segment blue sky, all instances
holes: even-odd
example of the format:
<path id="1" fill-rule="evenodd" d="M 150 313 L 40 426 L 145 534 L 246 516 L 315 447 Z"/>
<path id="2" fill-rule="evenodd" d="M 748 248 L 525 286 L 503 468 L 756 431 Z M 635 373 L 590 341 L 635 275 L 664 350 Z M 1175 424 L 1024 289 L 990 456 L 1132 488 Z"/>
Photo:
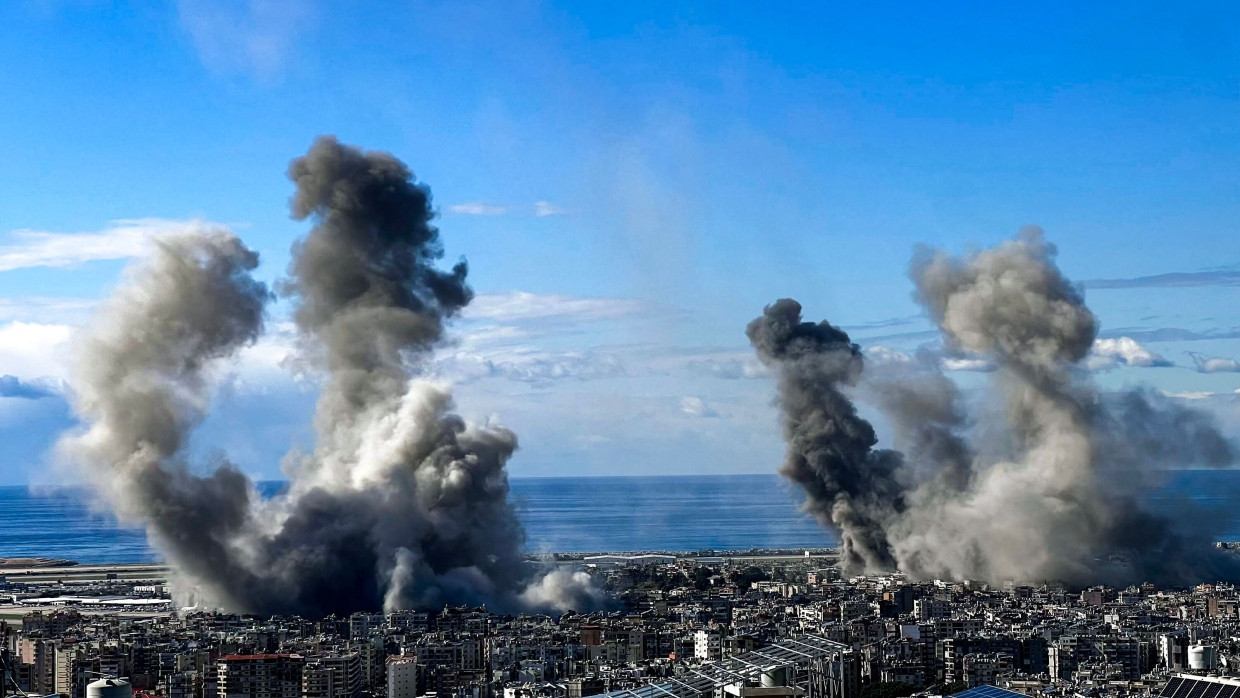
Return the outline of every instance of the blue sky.
<path id="1" fill-rule="evenodd" d="M 64 397 L 73 336 L 150 235 L 201 220 L 230 226 L 263 255 L 262 277 L 277 280 L 304 225 L 288 219 L 286 164 L 321 133 L 402 157 L 433 190 L 449 258 L 466 255 L 479 300 L 434 369 L 455 381 L 462 413 L 512 425 L 523 438 L 513 475 L 768 472 L 782 455 L 769 379 L 756 368 L 743 339 L 743 325 L 777 296 L 798 297 L 809 316 L 844 325 L 866 346 L 910 352 L 933 339 L 911 300 L 904 266 L 917 242 L 961 250 L 995 243 L 1031 223 L 1043 226 L 1069 276 L 1084 282 L 1106 338 L 1093 363 L 1104 386 L 1148 383 L 1214 410 L 1235 435 L 1240 429 L 1240 242 L 1240 9 L 1229 3 L 1068 3 L 1016 8 L 993 3 L 788 4 L 720 3 L 332 3 L 309 0 L 186 0 L 170 3 L 41 0 L 0 4 L 0 376 L 0 437 L 4 438 L 3 483 L 41 478 L 57 433 L 73 423 Z M 224 451 L 252 474 L 272 478 L 289 444 L 306 446 L 315 384 L 286 370 L 290 341 L 278 307 L 267 339 L 221 372 L 217 409 L 197 439 L 200 452 Z M 967 385 L 977 374 L 953 371 Z"/>

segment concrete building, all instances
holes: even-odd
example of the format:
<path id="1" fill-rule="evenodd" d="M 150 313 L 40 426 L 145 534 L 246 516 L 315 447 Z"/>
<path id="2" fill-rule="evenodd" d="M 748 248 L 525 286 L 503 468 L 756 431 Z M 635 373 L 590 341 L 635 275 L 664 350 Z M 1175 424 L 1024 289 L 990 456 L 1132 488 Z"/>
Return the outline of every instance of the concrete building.
<path id="1" fill-rule="evenodd" d="M 951 605 L 950 601 L 932 597 L 924 597 L 913 600 L 913 614 L 918 621 L 926 621 L 934 619 L 951 617 Z"/>
<path id="2" fill-rule="evenodd" d="M 432 642 L 414 647 L 417 659 L 420 664 L 427 666 L 451 666 L 466 671 L 479 671 L 482 667 L 482 641 L 478 638 L 464 638 L 459 640 L 452 641 Z"/>
<path id="3" fill-rule="evenodd" d="M 78 612 L 71 610 L 58 610 L 47 613 L 36 611 L 25 615 L 22 619 L 23 632 L 44 633 L 51 636 L 62 636 L 71 628 L 81 622 L 82 617 Z"/>
<path id="4" fill-rule="evenodd" d="M 305 662 L 301 655 L 291 654 L 254 654 L 250 655 L 230 655 L 223 657 L 217 662 L 218 674 L 218 693 L 221 698 L 300 698 L 302 690 L 302 674 Z"/>
<path id="5" fill-rule="evenodd" d="M 590 676 L 570 680 L 565 682 L 566 694 L 566 698 L 585 698 L 589 696 L 599 695 L 604 692 L 604 682 L 598 677 Z"/>
<path id="6" fill-rule="evenodd" d="M 303 667 L 302 676 L 302 698 L 336 698 L 338 694 L 338 687 L 339 679 L 334 669 L 325 666 L 317 660 L 312 660 Z"/>
<path id="7" fill-rule="evenodd" d="M 90 648 L 84 646 L 80 643 L 64 643 L 56 646 L 54 662 L 54 675 L 53 688 L 56 693 L 73 698 L 84 698 L 86 686 L 102 674 L 99 659 L 91 653 Z"/>
<path id="8" fill-rule="evenodd" d="M 1135 680 L 1141 677 L 1140 643 L 1136 638 L 1116 637 L 1101 637 L 1089 635 L 1065 635 L 1048 648 L 1049 673 L 1051 678 L 1063 681 L 1072 680 L 1078 668 L 1086 664 L 1114 667 L 1113 672 L 1124 680 Z"/>
<path id="9" fill-rule="evenodd" d="M 22 664 L 29 666 L 29 685 L 27 690 L 34 693 L 46 694 L 55 692 L 55 663 L 56 643 L 50 639 L 22 637 L 18 644 L 18 656 Z"/>
<path id="10" fill-rule="evenodd" d="M 417 678 L 418 666 L 416 659 L 412 657 L 402 656 L 390 657 L 387 662 L 387 675 L 386 679 L 387 693 L 387 698 L 415 698 L 419 695 Z"/>
<path id="11" fill-rule="evenodd" d="M 159 682 L 160 691 L 165 698 L 192 698 L 195 694 L 195 684 L 196 674 L 192 672 L 164 673 Z"/>
<path id="12" fill-rule="evenodd" d="M 352 698 L 360 693 L 365 682 L 365 677 L 359 653 L 351 652 L 341 655 L 334 655 L 322 657 L 315 660 L 319 665 L 333 673 L 334 683 L 334 692 L 332 698 Z"/>
<path id="13" fill-rule="evenodd" d="M 1095 607 L 1101 607 L 1106 600 L 1106 589 L 1099 587 L 1093 587 L 1083 590 L 1080 594 L 1080 600 L 1082 604 Z"/>
<path id="14" fill-rule="evenodd" d="M 698 659 L 705 661 L 715 661 L 720 659 L 722 655 L 722 638 L 720 633 L 710 630 L 697 630 L 694 635 L 694 656 Z"/>
<path id="15" fill-rule="evenodd" d="M 366 638 L 351 640 L 347 647 L 350 652 L 355 652 L 360 656 L 361 668 L 365 678 L 365 686 L 383 686 L 385 678 L 387 654 L 383 636 L 376 634 Z"/>
<path id="16" fill-rule="evenodd" d="M 1189 639 L 1187 633 L 1181 632 L 1159 634 L 1158 643 L 1159 662 L 1162 666 L 1171 671 L 1177 671 L 1185 669 L 1188 663 L 1188 657 Z"/>
<path id="17" fill-rule="evenodd" d="M 989 653 L 968 654 L 962 659 L 964 680 L 970 688 L 985 685 L 994 685 L 997 675 L 1010 663 L 1010 659 L 1004 655 Z"/>
<path id="18" fill-rule="evenodd" d="M 349 619 L 349 636 L 353 639 L 363 638 L 369 635 L 372 630 L 379 630 L 386 626 L 386 619 L 383 613 L 363 613 L 359 612 L 351 615 Z"/>
<path id="19" fill-rule="evenodd" d="M 871 610 L 871 605 L 867 600 L 861 599 L 850 599 L 839 602 L 839 621 L 846 622 L 856 618 L 860 618 L 869 614 Z"/>
<path id="20" fill-rule="evenodd" d="M 392 629 L 399 630 L 403 632 L 424 631 L 428 629 L 430 624 L 430 614 L 424 611 L 402 610 L 388 614 L 387 619 L 388 627 Z"/>

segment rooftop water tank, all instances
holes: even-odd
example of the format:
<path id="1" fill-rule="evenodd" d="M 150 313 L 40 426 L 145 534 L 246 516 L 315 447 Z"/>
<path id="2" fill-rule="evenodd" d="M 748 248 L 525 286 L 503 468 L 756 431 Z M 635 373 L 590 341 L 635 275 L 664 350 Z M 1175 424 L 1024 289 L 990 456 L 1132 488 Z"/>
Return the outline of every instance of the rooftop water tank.
<path id="1" fill-rule="evenodd" d="M 86 698 L 132 698 L 132 688 L 128 680 L 116 678 L 105 678 L 93 682 L 87 685 L 86 690 Z"/>
<path id="2" fill-rule="evenodd" d="M 771 670 L 762 672 L 760 679 L 760 684 L 762 688 L 780 687 L 787 686 L 787 667 L 781 667 Z"/>
<path id="3" fill-rule="evenodd" d="M 1190 670 L 1199 671 L 1210 671 L 1216 669 L 1218 662 L 1217 651 L 1213 646 L 1207 645 L 1194 645 L 1189 648 L 1188 653 L 1188 664 Z"/>

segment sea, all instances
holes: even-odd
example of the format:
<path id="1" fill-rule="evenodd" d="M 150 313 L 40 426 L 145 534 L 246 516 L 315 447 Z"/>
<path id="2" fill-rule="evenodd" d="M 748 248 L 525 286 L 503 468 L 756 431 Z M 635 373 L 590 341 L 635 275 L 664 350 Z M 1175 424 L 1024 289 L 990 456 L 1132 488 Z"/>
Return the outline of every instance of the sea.
<path id="1" fill-rule="evenodd" d="M 822 548 L 836 545 L 834 536 L 801 511 L 802 496 L 796 488 L 775 474 L 627 477 L 512 478 L 510 499 L 526 531 L 528 552 L 683 551 Z M 95 505 L 89 493 L 76 489 L 0 487 L 0 557 L 55 557 L 86 563 L 158 561 L 141 529 L 122 526 Z M 1240 541 L 1240 470 L 1183 470 L 1166 473 L 1161 486 L 1149 496 L 1148 507 L 1173 518 L 1188 511 L 1217 521 L 1218 540 Z M 278 492 L 283 483 L 269 482 L 259 485 L 266 496 Z"/>

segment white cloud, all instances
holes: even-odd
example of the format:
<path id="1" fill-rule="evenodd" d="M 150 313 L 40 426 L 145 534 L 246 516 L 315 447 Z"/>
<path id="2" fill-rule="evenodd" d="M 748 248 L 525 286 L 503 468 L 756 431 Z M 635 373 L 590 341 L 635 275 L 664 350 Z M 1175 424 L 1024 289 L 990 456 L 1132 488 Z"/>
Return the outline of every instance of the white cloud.
<path id="1" fill-rule="evenodd" d="M 516 292 L 481 295 L 469 309 L 473 321 L 462 326 L 463 332 L 455 346 L 441 349 L 435 371 L 446 377 L 468 383 L 488 376 L 537 386 L 563 380 L 590 380 L 630 375 L 625 361 L 617 351 L 554 349 L 538 345 L 537 339 L 556 335 L 556 323 L 564 323 L 575 330 L 587 323 L 636 314 L 640 304 L 626 299 L 589 298 Z M 17 297 L 0 299 L 0 374 L 11 374 L 23 382 L 45 378 L 62 382 L 67 377 L 71 354 L 70 341 L 78 327 L 86 325 L 98 301 L 70 298 Z M 214 372 L 223 389 L 258 395 L 288 383 L 314 385 L 318 375 L 297 349 L 296 329 L 289 321 L 269 323 L 265 334 L 254 344 L 240 349 L 236 356 L 220 364 Z"/>
<path id="2" fill-rule="evenodd" d="M 1213 397 L 1216 393 L 1205 391 L 1162 391 L 1165 396 L 1170 398 L 1186 400 L 1201 400 Z"/>
<path id="3" fill-rule="evenodd" d="M 1110 370 L 1121 365 L 1139 367 L 1150 367 L 1171 366 L 1171 362 L 1129 337 L 1096 339 L 1089 355 L 1085 361 L 1085 365 L 1089 370 L 1096 371 Z"/>
<path id="4" fill-rule="evenodd" d="M 456 382 L 469 382 L 485 378 L 499 378 L 537 385 L 546 385 L 563 380 L 581 381 L 626 376 L 627 372 L 623 362 L 615 354 L 587 352 L 549 352 L 530 347 L 523 347 L 515 350 L 488 352 L 459 352 L 442 357 L 436 362 L 435 373 Z"/>
<path id="5" fill-rule="evenodd" d="M 942 349 L 934 350 L 923 348 L 914 355 L 882 345 L 875 345 L 863 349 L 868 365 L 879 367 L 898 364 L 903 365 L 937 360 L 939 368 L 944 371 L 975 372 L 990 372 L 997 368 L 992 360 L 982 355 L 954 351 L 940 356 Z"/>
<path id="6" fill-rule="evenodd" d="M 490 294 L 481 294 L 462 312 L 465 318 L 478 320 L 511 321 L 552 318 L 579 321 L 595 321 L 637 314 L 642 307 L 640 303 L 631 299 L 586 297 L 549 294 L 536 294 L 517 291 L 512 293 Z"/>
<path id="7" fill-rule="evenodd" d="M 881 345 L 875 345 L 865 349 L 864 354 L 867 360 L 873 364 L 877 365 L 892 364 L 894 363 L 905 364 L 912 362 L 912 357 L 906 353 Z"/>
<path id="8" fill-rule="evenodd" d="M 514 207 L 477 201 L 450 205 L 446 208 L 450 214 L 468 216 L 497 216 L 528 211 L 532 212 L 533 216 L 538 218 L 569 214 L 569 210 L 544 200 L 540 200 L 534 203 L 530 209 L 518 208 L 514 211 Z"/>
<path id="9" fill-rule="evenodd" d="M 12 376 L 22 383 L 61 393 L 67 383 L 74 358 L 73 343 L 78 327 L 68 324 L 51 324 L 20 321 L 11 321 L 0 325 L 0 373 Z M 235 357 L 219 365 L 214 373 L 220 381 L 234 391 L 265 394 L 274 383 L 290 381 L 291 364 L 296 358 L 293 335 L 290 323 L 279 323 L 270 328 L 255 344 L 242 348 Z"/>
<path id="10" fill-rule="evenodd" d="M 98 302 L 92 299 L 78 298 L 63 298 L 31 296 L 0 298 L 0 321 L 19 321 L 49 324 L 62 324 L 77 325 L 84 322 Z"/>
<path id="11" fill-rule="evenodd" d="M 1173 365 L 1168 360 L 1129 337 L 1096 340 L 1085 362 L 1085 367 L 1093 371 L 1105 371 L 1119 366 L 1150 367 Z M 939 359 L 940 367 L 946 371 L 991 372 L 997 367 L 990 358 L 978 354 L 951 353 Z M 884 346 L 874 346 L 866 350 L 866 356 L 877 364 L 912 361 L 911 356 Z"/>
<path id="12" fill-rule="evenodd" d="M 983 357 L 975 356 L 948 356 L 941 359 L 940 364 L 943 370 L 952 371 L 989 372 L 995 370 L 995 366 L 990 360 Z"/>
<path id="13" fill-rule="evenodd" d="M 0 244 L 0 272 L 33 267 L 69 267 L 91 261 L 127 259 L 144 255 L 150 247 L 152 238 L 167 234 L 182 233 L 220 226 L 205 221 L 144 218 L 112 221 L 108 227 L 101 231 L 77 233 L 63 233 L 23 229 L 11 231 L 8 244 Z"/>
<path id="14" fill-rule="evenodd" d="M 310 0 L 177 0 L 180 21 L 192 40 L 202 62 L 211 70 L 222 73 L 249 73 L 262 80 L 270 80 L 282 73 L 294 55 L 297 41 L 312 29 L 317 20 L 315 3 Z"/>
<path id="15" fill-rule="evenodd" d="M 717 418 L 721 416 L 719 412 L 710 406 L 701 398 L 697 396 L 683 396 L 680 402 L 680 409 L 683 414 L 694 417 L 705 418 Z"/>
<path id="16" fill-rule="evenodd" d="M 938 363 L 941 370 L 947 371 L 990 372 L 995 370 L 995 365 L 990 359 L 976 354 L 956 353 L 952 353 L 938 358 Z M 905 352 L 881 345 L 874 345 L 863 350 L 868 363 L 877 367 L 896 364 L 910 364 L 924 360 L 934 355 L 930 352 L 920 353 L 915 357 Z"/>
<path id="17" fill-rule="evenodd" d="M 1197 371 L 1203 373 L 1240 372 L 1240 362 L 1235 359 L 1223 357 L 1210 357 L 1194 352 L 1189 352 Z"/>
<path id="18" fill-rule="evenodd" d="M 708 358 L 704 359 L 694 359 L 684 365 L 688 368 L 717 378 L 728 379 L 746 379 L 759 378 L 768 374 L 768 369 L 757 360 L 752 358 Z"/>
<path id="19" fill-rule="evenodd" d="M 509 324 L 492 324 L 470 329 L 461 335 L 454 335 L 450 341 L 455 346 L 462 351 L 485 351 L 489 348 L 524 344 L 537 337 L 539 333 L 527 328 Z"/>
<path id="20" fill-rule="evenodd" d="M 268 323 L 264 334 L 252 344 L 240 348 L 236 354 L 218 368 L 220 382 L 233 392 L 252 394 L 269 394 L 275 386 L 295 384 L 301 387 L 315 384 L 319 378 L 309 359 L 299 353 L 296 326 L 290 321 Z"/>
<path id="21" fill-rule="evenodd" d="M 508 212 L 508 208 L 504 206 L 482 203 L 484 202 L 469 202 L 448 206 L 448 211 L 453 214 L 457 215 L 478 216 L 495 216 L 502 215 Z"/>
<path id="22" fill-rule="evenodd" d="M 548 201 L 543 200 L 535 202 L 533 208 L 535 217 L 544 217 L 560 215 L 565 215 L 570 212 L 566 209 L 556 205 Z"/>
<path id="23" fill-rule="evenodd" d="M 25 379 L 49 377 L 58 380 L 66 378 L 69 344 L 76 329 L 67 325 L 34 323 L 14 321 L 0 326 L 0 363 L 4 373 L 18 376 Z"/>
<path id="24" fill-rule="evenodd" d="M 582 434 L 574 436 L 574 441 L 582 446 L 591 447 L 604 445 L 613 443 L 614 439 L 608 436 L 597 434 Z"/>
<path id="25" fill-rule="evenodd" d="M 1159 354 L 1142 345 L 1130 337 L 1096 339 L 1084 363 L 1085 367 L 1092 371 L 1105 371 L 1121 366 L 1147 367 L 1168 366 L 1173 364 Z M 947 371 L 962 371 L 987 372 L 995 370 L 995 365 L 990 359 L 983 356 L 970 354 L 951 354 L 940 359 L 940 366 Z"/>

